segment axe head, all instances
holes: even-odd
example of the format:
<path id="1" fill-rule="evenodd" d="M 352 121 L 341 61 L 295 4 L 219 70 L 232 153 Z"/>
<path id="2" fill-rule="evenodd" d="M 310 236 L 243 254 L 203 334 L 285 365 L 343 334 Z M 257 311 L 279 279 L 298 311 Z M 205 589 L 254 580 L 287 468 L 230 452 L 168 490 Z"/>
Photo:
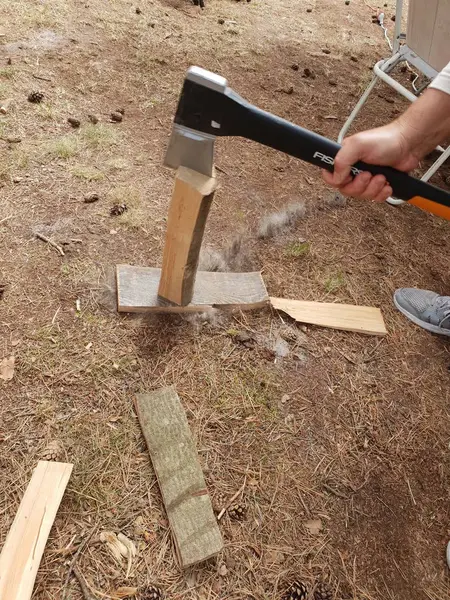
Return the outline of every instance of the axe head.
<path id="1" fill-rule="evenodd" d="M 187 72 L 177 109 L 170 139 L 164 162 L 166 166 L 173 168 L 186 167 L 210 177 L 213 173 L 214 153 L 214 142 L 221 126 L 219 121 L 215 121 L 214 116 L 216 118 L 228 89 L 226 79 L 216 74 L 198 67 L 191 67 Z"/>

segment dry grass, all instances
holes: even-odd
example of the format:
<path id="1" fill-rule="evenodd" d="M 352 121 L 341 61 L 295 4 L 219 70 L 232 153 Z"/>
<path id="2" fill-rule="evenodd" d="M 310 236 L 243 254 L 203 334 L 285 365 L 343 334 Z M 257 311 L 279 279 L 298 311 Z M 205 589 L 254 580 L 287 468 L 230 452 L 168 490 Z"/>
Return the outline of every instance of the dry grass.
<path id="1" fill-rule="evenodd" d="M 116 145 L 121 138 L 120 132 L 112 125 L 100 124 L 89 124 L 80 129 L 80 137 L 88 149 L 97 151 L 108 148 L 111 146 Z"/>
<path id="2" fill-rule="evenodd" d="M 297 577 L 311 587 L 322 578 L 331 583 L 335 600 L 445 599 L 449 583 L 443 574 L 443 551 L 448 520 L 448 346 L 407 324 L 391 307 L 391 292 L 400 285 L 417 285 L 443 292 L 448 288 L 449 225 L 415 212 L 353 203 L 341 208 L 327 203 L 319 174 L 301 163 L 242 140 L 219 140 L 217 157 L 221 182 L 208 223 L 201 268 L 220 270 L 261 269 L 271 295 L 382 306 L 390 334 L 383 341 L 329 330 L 300 328 L 281 313 L 219 314 L 171 318 L 119 316 L 114 312 L 115 282 L 110 265 L 123 263 L 159 266 L 173 175 L 160 166 L 184 71 L 191 62 L 225 73 L 236 90 L 262 107 L 335 138 L 340 121 L 321 119 L 330 113 L 342 120 L 375 59 L 387 50 L 365 4 L 316 1 L 310 14 L 295 0 L 241 3 L 210 0 L 202 13 L 185 0 L 144 3 L 140 16 L 126 0 L 51 3 L 0 2 L 8 27 L 6 39 L 0 36 L 0 58 L 11 54 L 13 65 L 0 67 L 0 97 L 14 97 L 12 110 L 0 119 L 0 136 L 21 137 L 20 145 L 1 143 L 0 284 L 6 285 L 1 304 L 2 355 L 17 356 L 14 381 L 0 385 L 0 542 L 4 540 L 35 463 L 53 440 L 62 441 L 64 458 L 76 465 L 38 575 L 35 598 L 60 600 L 70 558 L 82 538 L 95 532 L 77 562 L 97 598 L 108 596 L 121 585 L 160 584 L 172 600 L 279 600 L 287 583 Z M 218 559 L 181 573 L 176 563 L 165 512 L 133 408 L 133 394 L 175 383 L 192 429 L 214 505 L 222 509 L 238 490 L 248 512 L 245 521 L 220 520 L 226 548 Z M 128 582 L 124 565 L 117 564 L 97 538 L 103 528 L 132 537 L 139 550 Z M 391 107 L 368 107 L 368 122 L 389 119 Z M 65 248 L 65 257 L 33 235 L 38 229 Z M 290 68 L 294 63 L 313 68 L 318 77 L 312 83 Z M 25 100 L 32 89 L 43 89 L 46 102 L 34 106 Z M 126 106 L 122 124 L 108 123 L 110 111 Z M 322 520 L 322 530 L 315 536 L 304 525 L 313 518 Z M 119 202 L 129 207 L 119 218 L 110 217 L 109 208 Z M 69 582 L 70 599 L 82 598 L 75 580 Z M 74 114 L 83 126 L 74 132 L 66 122 Z M 247 332 L 254 341 L 246 346 L 233 334 Z M 95 191 L 100 201 L 86 205 L 82 198 Z M 328 83 L 332 71 L 339 85 L 331 95 Z M 23 41 L 26 47 L 5 51 L 6 45 Z M 98 125 L 88 125 L 87 114 L 99 115 Z M 360 57 L 347 68 L 348 54 Z M 282 359 L 276 351 L 281 347 L 289 351 Z M 293 85 L 293 95 L 279 92 Z M 52 81 L 35 80 L 37 72 Z M 228 575 L 218 574 L 224 561 Z M 40 36 L 48 27 L 55 35 Z M 326 43 L 332 54 L 321 53 Z"/>
<path id="3" fill-rule="evenodd" d="M 309 242 L 299 242 L 298 241 L 289 243 L 286 249 L 286 253 L 291 256 L 297 258 L 305 256 L 309 254 L 311 249 Z"/>
<path id="4" fill-rule="evenodd" d="M 71 174 L 76 177 L 80 179 L 85 180 L 89 182 L 97 181 L 101 181 L 105 178 L 105 174 L 99 169 L 91 166 L 81 165 L 75 165 L 70 168 Z"/>
<path id="5" fill-rule="evenodd" d="M 53 141 L 49 144 L 48 152 L 51 157 L 58 158 L 66 160 L 75 156 L 79 153 L 80 149 L 80 143 L 77 136 L 69 134 Z"/>

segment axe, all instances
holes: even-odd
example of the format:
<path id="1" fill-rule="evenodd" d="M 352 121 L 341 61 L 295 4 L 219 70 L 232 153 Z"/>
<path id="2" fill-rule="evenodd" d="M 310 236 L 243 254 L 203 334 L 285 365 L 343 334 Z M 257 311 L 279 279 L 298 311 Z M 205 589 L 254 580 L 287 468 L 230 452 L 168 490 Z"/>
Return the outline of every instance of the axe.
<path id="1" fill-rule="evenodd" d="M 165 159 L 165 165 L 174 168 L 183 166 L 208 176 L 213 174 L 214 142 L 217 136 L 237 136 L 249 139 L 333 172 L 334 159 L 341 146 L 337 143 L 258 108 L 242 98 L 228 86 L 225 78 L 198 67 L 191 67 L 188 71 L 184 82 L 175 117 L 171 136 Z M 390 167 L 373 165 L 357 162 L 352 168 L 353 176 L 362 171 L 384 175 L 392 188 L 395 197 L 409 202 L 427 211 L 450 220 L 450 193 Z"/>

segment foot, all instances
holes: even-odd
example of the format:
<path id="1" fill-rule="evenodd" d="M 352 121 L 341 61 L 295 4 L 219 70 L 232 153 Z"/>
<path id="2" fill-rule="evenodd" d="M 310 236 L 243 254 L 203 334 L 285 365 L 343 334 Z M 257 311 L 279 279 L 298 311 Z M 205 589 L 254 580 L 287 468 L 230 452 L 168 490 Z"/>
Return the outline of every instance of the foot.
<path id="1" fill-rule="evenodd" d="M 403 288 L 396 291 L 394 295 L 394 302 L 397 308 L 408 318 L 416 324 L 430 332 L 442 335 L 450 336 L 450 296 L 440 296 L 432 291 L 409 288 Z"/>

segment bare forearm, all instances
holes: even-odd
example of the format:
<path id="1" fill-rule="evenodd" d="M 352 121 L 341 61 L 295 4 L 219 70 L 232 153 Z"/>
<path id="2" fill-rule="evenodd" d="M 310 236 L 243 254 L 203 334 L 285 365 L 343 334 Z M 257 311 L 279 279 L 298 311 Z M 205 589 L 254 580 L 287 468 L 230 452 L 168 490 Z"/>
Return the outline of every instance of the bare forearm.
<path id="1" fill-rule="evenodd" d="M 450 95 L 442 91 L 435 89 L 428 89 L 420 98 L 411 105 L 403 115 L 399 117 L 395 123 L 400 130 L 401 134 L 410 150 L 418 159 L 422 158 L 431 151 L 438 145 L 446 141 L 450 136 Z"/>

